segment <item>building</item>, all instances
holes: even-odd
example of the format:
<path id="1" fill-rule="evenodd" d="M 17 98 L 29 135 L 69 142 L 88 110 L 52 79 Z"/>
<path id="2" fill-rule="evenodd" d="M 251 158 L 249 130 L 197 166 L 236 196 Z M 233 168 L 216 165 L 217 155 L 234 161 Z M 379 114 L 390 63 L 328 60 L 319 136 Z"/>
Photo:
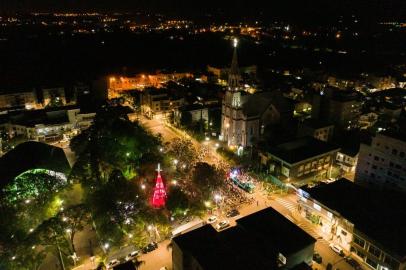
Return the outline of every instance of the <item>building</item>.
<path id="1" fill-rule="evenodd" d="M 65 175 L 69 174 L 71 167 L 67 157 L 63 149 L 61 148 L 38 142 L 31 142 L 33 141 L 20 144 L 5 154 L 0 159 L 0 190 L 19 175 L 27 171 L 37 169 L 43 169 L 52 172 L 61 173 Z"/>
<path id="2" fill-rule="evenodd" d="M 64 106 L 67 105 L 67 101 L 65 92 L 65 88 L 61 87 L 54 87 L 52 88 L 43 88 L 42 90 L 43 106 L 46 107 Z"/>
<path id="3" fill-rule="evenodd" d="M 46 142 L 60 140 L 66 136 L 68 137 L 77 133 L 87 128 L 91 125 L 96 114 L 94 113 L 81 113 L 79 108 L 72 107 L 66 107 L 68 108 L 51 109 L 21 112 L 17 113 L 12 113 L 7 116 L 8 120 L 1 124 L 1 128 L 7 133 L 10 138 L 21 136 L 29 140 L 42 141 Z"/>
<path id="4" fill-rule="evenodd" d="M 323 237 L 337 244 L 360 260 L 368 264 L 370 268 L 378 270 L 403 270 L 406 266 L 406 244 L 405 240 L 406 230 L 406 219 L 402 218 L 406 215 L 406 199 L 403 194 L 392 192 L 384 192 L 360 186 L 345 179 L 341 179 L 329 184 L 324 184 L 311 188 L 299 189 L 298 194 L 301 214 L 319 226 L 320 231 Z"/>
<path id="5" fill-rule="evenodd" d="M 298 186 L 306 184 L 310 181 L 314 181 L 326 179 L 330 176 L 331 167 L 336 157 L 337 152 L 340 150 L 336 145 L 316 139 L 312 137 L 302 137 L 289 142 L 278 145 L 270 148 L 268 152 L 265 154 L 266 158 L 262 161 L 272 175 L 278 177 L 280 180 L 289 181 Z"/>
<path id="6" fill-rule="evenodd" d="M 184 118 L 184 114 L 190 114 L 190 121 L 193 122 L 203 121 L 208 124 L 209 120 L 209 110 L 208 106 L 206 106 L 199 104 L 193 104 L 189 105 L 186 105 L 179 108 L 179 110 L 175 111 L 175 117 L 174 119 L 176 123 L 181 124 L 182 115 Z"/>
<path id="7" fill-rule="evenodd" d="M 250 94 L 245 91 L 241 84 L 241 78 L 237 58 L 237 45 L 235 40 L 234 52 L 230 72 L 228 75 L 228 86 L 222 102 L 222 115 L 220 140 L 225 141 L 230 146 L 235 146 L 242 147 L 249 146 L 258 141 L 263 132 L 266 125 L 279 123 L 279 122 L 290 119 L 293 115 L 293 106 L 279 91 L 267 92 L 262 92 Z"/>
<path id="8" fill-rule="evenodd" d="M 298 137 L 309 136 L 313 137 L 319 140 L 327 142 L 331 140 L 333 136 L 334 130 L 334 125 L 325 123 L 316 119 L 309 119 L 300 123 L 298 129 Z"/>
<path id="9" fill-rule="evenodd" d="M 342 170 L 342 173 L 347 173 L 346 177 L 354 181 L 355 168 L 356 169 L 358 162 L 359 149 L 361 144 L 360 140 L 361 134 L 358 132 L 349 131 L 334 142 L 340 146 L 340 151 L 338 151 L 337 156 L 335 161 L 337 166 Z M 350 140 L 347 138 L 351 138 Z"/>
<path id="10" fill-rule="evenodd" d="M 330 123 L 334 123 L 337 129 L 346 130 L 354 129 L 359 127 L 358 119 L 361 114 L 361 101 L 358 93 L 354 91 L 335 89 L 337 88 L 327 88 L 318 94 L 314 95 L 312 107 L 312 118 L 321 120 Z"/>
<path id="11" fill-rule="evenodd" d="M 11 93 L 0 93 L 0 111 L 8 111 L 19 110 L 32 109 L 36 109 L 39 107 L 43 107 L 39 104 L 38 104 L 36 91 L 34 89 L 30 90 Z"/>
<path id="12" fill-rule="evenodd" d="M 156 116 L 161 117 L 167 118 L 169 113 L 173 113 L 181 107 L 184 103 L 184 98 L 171 93 L 168 89 L 164 88 L 159 89 L 157 88 L 149 88 L 142 92 L 140 98 L 141 108 L 141 112 L 148 117 L 152 118 Z"/>
<path id="13" fill-rule="evenodd" d="M 134 76 L 130 77 L 120 76 L 119 77 L 113 76 L 109 77 L 108 82 L 108 95 L 109 99 L 120 97 L 124 93 L 127 91 L 136 90 L 141 90 L 149 87 L 160 88 L 165 83 L 172 81 L 177 81 L 181 79 L 190 78 L 194 78 L 193 74 L 189 73 L 179 73 L 175 72 L 173 73 L 168 73 L 146 74 L 138 74 Z"/>
<path id="14" fill-rule="evenodd" d="M 387 189 L 401 190 L 406 193 L 406 137 L 404 134 L 393 132 L 383 132 L 376 135 L 370 144 L 361 144 L 357 168 L 356 169 L 355 182 L 363 185 L 367 185 Z"/>
<path id="15" fill-rule="evenodd" d="M 249 269 L 292 269 L 296 266 L 304 262 L 308 265 L 311 265 L 316 240 L 271 207 L 242 218 L 236 221 L 237 225 L 225 230 L 218 232 L 209 224 L 184 234 L 177 236 L 172 239 L 172 252 L 173 270 L 188 270 L 192 269 L 196 270 Z"/>

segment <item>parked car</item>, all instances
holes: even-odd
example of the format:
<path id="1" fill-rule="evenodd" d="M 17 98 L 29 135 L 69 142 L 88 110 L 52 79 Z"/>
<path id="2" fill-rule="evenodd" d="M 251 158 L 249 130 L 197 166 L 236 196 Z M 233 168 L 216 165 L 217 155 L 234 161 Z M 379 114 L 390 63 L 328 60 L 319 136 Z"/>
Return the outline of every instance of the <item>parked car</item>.
<path id="1" fill-rule="evenodd" d="M 216 227 L 218 231 L 219 230 L 222 230 L 230 226 L 229 222 L 226 220 L 222 220 L 224 221 L 219 222 Z"/>
<path id="2" fill-rule="evenodd" d="M 335 244 L 330 244 L 330 248 L 335 252 L 341 256 L 344 256 L 344 254 L 343 250 L 339 245 Z"/>
<path id="3" fill-rule="evenodd" d="M 322 258 L 320 254 L 316 253 L 314 253 L 313 256 L 313 261 L 318 262 L 316 263 L 321 264 L 322 262 Z"/>
<path id="4" fill-rule="evenodd" d="M 142 252 L 145 254 L 150 252 L 158 248 L 158 244 L 156 242 L 152 242 L 150 243 L 146 246 L 143 249 L 142 247 Z"/>
<path id="5" fill-rule="evenodd" d="M 107 269 L 110 269 L 118 265 L 119 263 L 120 265 L 120 261 L 116 259 L 114 259 L 110 261 L 107 265 Z"/>
<path id="6" fill-rule="evenodd" d="M 217 221 L 217 217 L 215 216 L 210 216 L 207 221 L 208 224 L 211 224 L 216 222 Z"/>
<path id="7" fill-rule="evenodd" d="M 139 251 L 134 251 L 130 253 L 126 256 L 126 261 L 128 261 L 132 260 L 139 255 Z"/>
<path id="8" fill-rule="evenodd" d="M 351 265 L 354 269 L 358 270 L 362 270 L 362 268 L 360 264 L 354 259 L 350 257 L 346 257 L 345 259 L 347 263 Z"/>
<path id="9" fill-rule="evenodd" d="M 229 217 L 234 217 L 240 214 L 240 213 L 237 209 L 233 209 L 229 211 L 228 211 L 226 215 L 226 217 L 231 218 Z"/>
<path id="10" fill-rule="evenodd" d="M 327 184 L 335 182 L 337 180 L 334 178 L 329 178 L 325 180 L 325 184 L 326 182 Z"/>

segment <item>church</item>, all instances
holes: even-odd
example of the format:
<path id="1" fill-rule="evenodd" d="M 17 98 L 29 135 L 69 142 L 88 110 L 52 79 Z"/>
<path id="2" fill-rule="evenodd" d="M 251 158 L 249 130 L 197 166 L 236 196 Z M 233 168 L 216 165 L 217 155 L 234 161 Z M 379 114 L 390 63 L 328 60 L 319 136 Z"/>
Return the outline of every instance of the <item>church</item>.
<path id="1" fill-rule="evenodd" d="M 241 147 L 251 146 L 257 142 L 264 131 L 265 126 L 272 124 L 277 124 L 285 118 L 291 118 L 293 111 L 293 105 L 284 97 L 280 91 L 259 91 L 253 94 L 246 92 L 242 86 L 241 76 L 238 64 L 237 49 L 238 41 L 234 38 L 234 49 L 232 61 L 228 77 L 228 87 L 222 101 L 222 116 L 220 140 L 227 142 L 228 146 Z"/>

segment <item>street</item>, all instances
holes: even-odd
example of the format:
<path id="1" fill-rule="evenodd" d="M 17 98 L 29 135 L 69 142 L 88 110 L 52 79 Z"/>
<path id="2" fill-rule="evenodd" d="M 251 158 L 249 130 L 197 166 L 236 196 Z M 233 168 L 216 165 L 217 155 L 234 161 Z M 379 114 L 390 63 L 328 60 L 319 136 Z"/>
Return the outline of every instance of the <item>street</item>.
<path id="1" fill-rule="evenodd" d="M 313 263 L 313 269 L 325 269 L 328 263 L 333 264 L 333 270 L 339 269 L 342 270 L 351 270 L 352 268 L 349 264 L 329 247 L 329 242 L 321 237 L 318 233 L 318 228 L 305 218 L 299 214 L 296 194 L 274 194 L 270 195 L 258 185 L 253 194 L 247 194 L 251 199 L 251 203 L 240 204 L 237 208 L 240 213 L 238 216 L 231 218 L 225 218 L 226 213 L 221 204 L 218 210 L 213 213 L 207 213 L 205 220 L 211 215 L 216 214 L 218 220 L 211 225 L 215 227 L 217 223 L 225 219 L 229 220 L 231 227 L 236 225 L 235 220 L 253 213 L 267 207 L 272 207 L 312 236 L 317 240 L 314 250 L 322 256 L 322 264 Z M 214 142 L 210 140 L 200 143 L 196 140 L 188 135 L 183 131 L 162 122 L 162 120 L 154 119 L 148 119 L 144 117 L 140 117 L 140 123 L 156 135 L 161 134 L 162 138 L 165 142 L 169 142 L 176 138 L 186 138 L 190 139 L 197 150 L 206 147 L 207 150 L 203 160 L 209 163 L 218 165 L 222 158 L 216 153 Z M 160 242 L 157 249 L 149 253 L 139 255 L 139 260 L 143 262 L 141 269 L 146 270 L 156 270 L 165 267 L 172 270 L 172 261 L 170 244 L 170 240 L 165 240 Z M 130 247 L 109 255 L 107 261 L 114 259 L 118 259 L 123 260 L 132 248 Z M 92 269 L 93 265 L 89 259 L 86 264 L 74 269 L 78 270 Z"/>

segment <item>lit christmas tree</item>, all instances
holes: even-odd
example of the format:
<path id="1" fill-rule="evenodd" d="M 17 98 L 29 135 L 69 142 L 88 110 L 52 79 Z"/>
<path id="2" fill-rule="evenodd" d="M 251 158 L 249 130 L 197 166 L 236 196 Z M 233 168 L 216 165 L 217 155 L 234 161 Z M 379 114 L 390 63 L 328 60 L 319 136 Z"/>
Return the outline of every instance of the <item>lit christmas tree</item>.
<path id="1" fill-rule="evenodd" d="M 156 182 L 155 186 L 152 200 L 152 204 L 154 208 L 161 208 L 165 206 L 166 200 L 166 196 L 167 196 L 165 188 L 160 172 L 161 172 L 160 165 L 158 162 L 157 173 Z"/>

